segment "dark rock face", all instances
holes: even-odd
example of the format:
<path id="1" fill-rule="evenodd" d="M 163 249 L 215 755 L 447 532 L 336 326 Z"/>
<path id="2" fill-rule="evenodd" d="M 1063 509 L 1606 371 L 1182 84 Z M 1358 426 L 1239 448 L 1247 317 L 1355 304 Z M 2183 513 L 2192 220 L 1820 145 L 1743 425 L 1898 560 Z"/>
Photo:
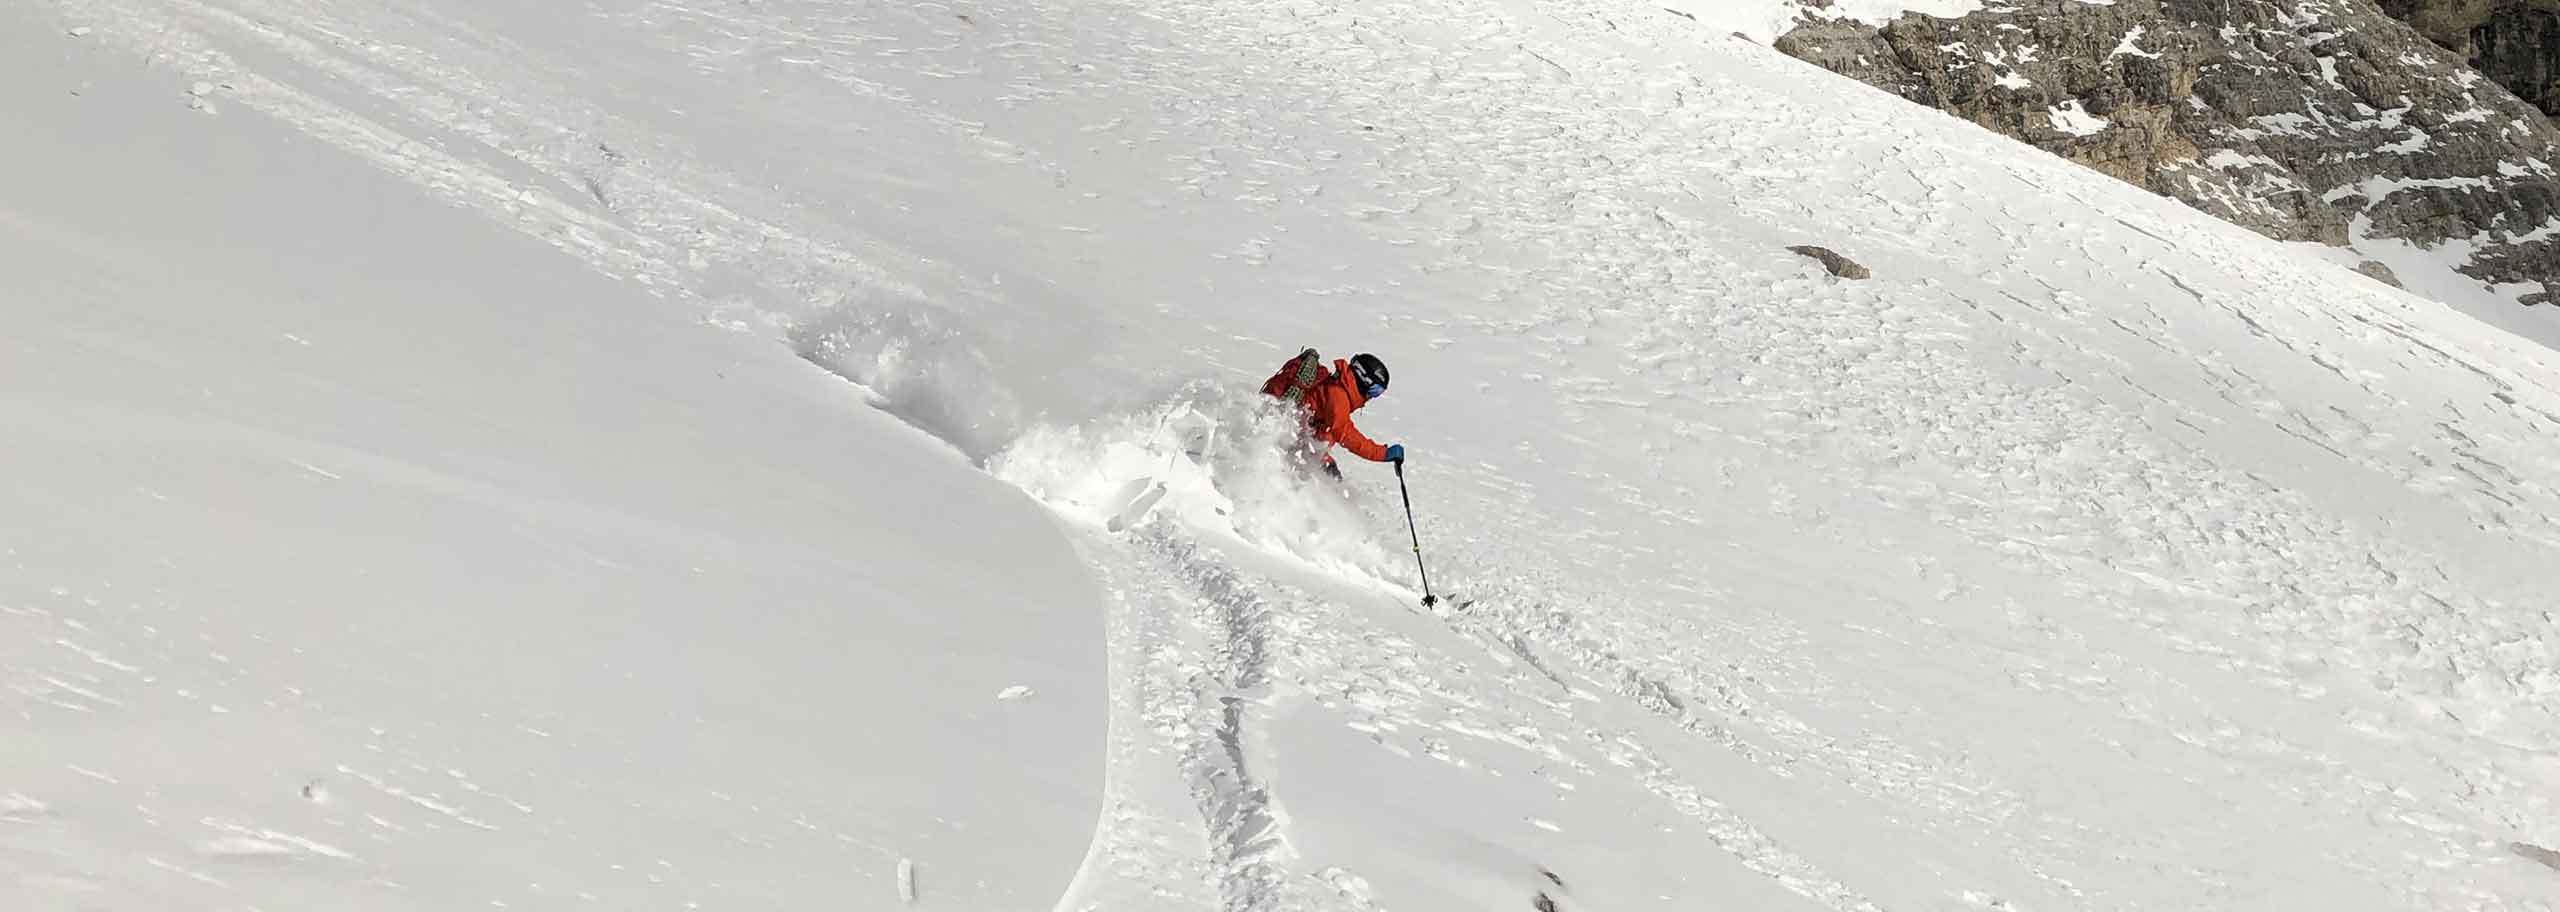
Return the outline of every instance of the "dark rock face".
<path id="1" fill-rule="evenodd" d="M 2467 57 L 2473 67 L 2549 115 L 2560 116 L 2560 0 L 2381 0 L 2383 11 L 2408 23 L 2437 44 Z"/>
<path id="2" fill-rule="evenodd" d="M 2498 283 L 2544 283 L 2520 296 L 2529 303 L 2550 302 L 2560 287 L 2560 180 L 2560 133 L 2542 113 L 2468 67 L 2463 57 L 2434 43 L 2367 0 L 2121 0 L 2101 6 L 2074 0 L 2012 0 L 1955 20 L 1910 14 L 1880 28 L 1846 20 L 1809 20 L 1776 43 L 1784 52 L 1993 129 L 2275 238 L 2345 244 L 2357 238 L 2397 239 L 2469 253 L 2466 275 Z"/>

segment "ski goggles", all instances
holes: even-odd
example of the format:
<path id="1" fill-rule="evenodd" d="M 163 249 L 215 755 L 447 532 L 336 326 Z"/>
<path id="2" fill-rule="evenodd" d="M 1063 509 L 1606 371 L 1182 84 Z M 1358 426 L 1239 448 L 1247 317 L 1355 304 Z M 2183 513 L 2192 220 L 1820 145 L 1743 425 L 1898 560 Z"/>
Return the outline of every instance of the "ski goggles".
<path id="1" fill-rule="evenodd" d="M 1360 387 L 1366 399 L 1376 399 L 1383 396 L 1387 388 L 1384 384 L 1365 384 Z"/>

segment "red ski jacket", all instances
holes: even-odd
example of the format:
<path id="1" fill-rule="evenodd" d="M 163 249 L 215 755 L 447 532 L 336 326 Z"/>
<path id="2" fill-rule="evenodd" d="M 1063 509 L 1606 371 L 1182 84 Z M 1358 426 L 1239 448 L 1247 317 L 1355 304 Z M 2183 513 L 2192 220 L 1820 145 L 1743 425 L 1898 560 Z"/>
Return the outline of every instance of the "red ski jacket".
<path id="1" fill-rule="evenodd" d="M 1306 411 L 1309 431 L 1329 461 L 1331 444 L 1339 444 L 1357 456 L 1375 462 L 1386 462 L 1386 448 L 1363 434 L 1352 421 L 1352 413 L 1367 404 L 1367 397 L 1357 388 L 1346 359 L 1336 359 L 1331 370 L 1307 391 L 1301 402 Z"/>

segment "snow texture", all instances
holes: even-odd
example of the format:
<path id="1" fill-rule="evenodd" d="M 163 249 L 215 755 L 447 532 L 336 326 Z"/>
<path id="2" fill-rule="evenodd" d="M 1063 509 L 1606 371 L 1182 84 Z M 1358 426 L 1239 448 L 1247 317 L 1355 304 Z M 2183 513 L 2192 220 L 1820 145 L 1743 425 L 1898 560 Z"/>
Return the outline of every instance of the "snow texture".
<path id="1" fill-rule="evenodd" d="M 2523 847 L 2560 845 L 2560 654 L 2548 607 L 2560 599 L 2560 368 L 2550 350 L 2111 179 L 1792 61 L 1730 33 L 1794 5 L 1123 0 L 1070 4 L 450 0 L 50 0 L 0 9 L 0 100 L 30 130 L 0 149 L 0 430 L 0 682 L 0 908 L 835 908 L 900 902 L 951 910 L 2552 908 L 2556 873 Z M 1339 485 L 1314 475 L 1255 383 L 1301 346 L 1380 353 L 1397 377 L 1361 426 L 1407 448 L 1412 515 L 1441 603 L 1423 609 L 1396 475 L 1350 458 Z M 1877 279 L 1836 282 L 1785 249 L 1814 243 L 1854 255 Z M 185 110 L 198 81 L 223 115 Z"/>

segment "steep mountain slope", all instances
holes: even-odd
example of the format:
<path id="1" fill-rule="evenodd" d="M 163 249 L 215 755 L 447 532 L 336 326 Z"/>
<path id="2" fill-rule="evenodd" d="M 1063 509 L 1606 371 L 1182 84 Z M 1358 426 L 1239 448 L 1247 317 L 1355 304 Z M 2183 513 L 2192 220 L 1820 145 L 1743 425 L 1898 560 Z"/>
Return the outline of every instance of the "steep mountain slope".
<path id="1" fill-rule="evenodd" d="M 2121 3 L 2031 0 L 1948 18 L 1912 15 L 1881 25 L 1825 19 L 1788 32 L 1777 48 L 2040 147 L 2272 237 L 2337 245 L 2348 263 L 2551 345 L 2560 346 L 2560 308 L 2549 308 L 2560 280 L 2560 131 L 2540 112 L 2365 0 L 2127 0 Z"/>
<path id="2" fill-rule="evenodd" d="M 188 82 L 16 8 L 0 12 L 0 100 L 23 132 L 0 152 L 0 437 L 0 707 L 0 909 L 809 907 L 891 896 L 902 861 L 947 908 L 1036 907 L 1066 885 L 1098 809 L 1104 661 L 1098 592 L 1035 505 L 853 397 L 833 378 L 662 304 L 322 144 L 215 102 L 212 115 L 189 111 Z M 880 518 L 931 513 L 946 523 L 889 525 Z"/>
<path id="3" fill-rule="evenodd" d="M 170 100 L 201 78 L 221 117 L 294 127 L 721 325 L 701 343 L 806 357 L 856 381 L 881 408 L 951 444 L 894 452 L 889 430 L 832 415 L 881 450 L 808 471 L 851 497 L 890 496 L 973 466 L 1048 505 L 1098 592 L 1110 663 L 1101 810 L 1074 883 L 1029 905 L 1076 909 L 1815 908 L 2550 908 L 2560 740 L 2549 562 L 2560 545 L 2560 368 L 2551 352 L 2340 267 L 1730 36 L 1749 9 L 1559 2 L 920 4 L 446 3 L 429 10 L 343 0 L 64 0 L 62 26 L 93 26 L 94 63 L 167 68 Z M 1341 489 L 1297 479 L 1272 444 L 1288 428 L 1246 389 L 1299 344 L 1384 354 L 1398 381 L 1362 422 L 1417 454 L 1407 472 L 1442 611 L 1415 606 L 1400 498 L 1384 468 L 1357 464 Z M 879 537 L 1046 527 L 948 510 L 930 493 L 801 537 L 859 569 Z M 1049 771 L 1051 750 L 933 746 L 865 755 Z M 1010 578 L 1014 566 L 950 540 L 931 567 L 961 578 Z M 1875 279 L 1840 282 L 1784 249 L 1813 242 L 1853 255 Z M 491 877 L 382 852 L 403 880 L 477 886 Z M 887 686 L 803 697 L 813 711 L 897 703 Z M 859 626 L 880 609 L 850 600 L 808 618 Z M 146 856 L 107 841 L 113 871 Z M 763 843 L 811 853 L 816 832 Z M 923 800 L 970 792 L 956 772 Z"/>

